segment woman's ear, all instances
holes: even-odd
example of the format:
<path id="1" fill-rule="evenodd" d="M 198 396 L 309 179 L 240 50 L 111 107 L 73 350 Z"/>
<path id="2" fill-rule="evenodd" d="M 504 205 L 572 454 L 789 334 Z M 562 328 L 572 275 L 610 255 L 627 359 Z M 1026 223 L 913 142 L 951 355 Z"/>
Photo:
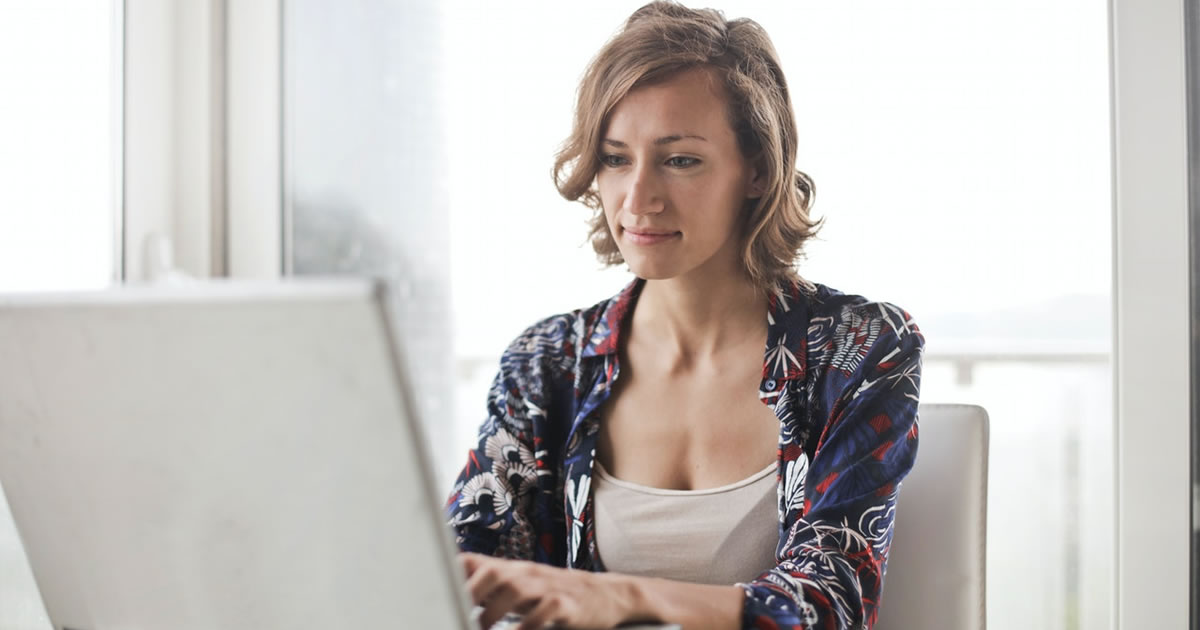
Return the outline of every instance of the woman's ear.
<path id="1" fill-rule="evenodd" d="M 767 177 L 765 163 L 760 155 L 750 161 L 750 168 L 747 175 L 748 179 L 746 183 L 746 197 L 749 199 L 759 199 L 765 194 L 767 185 Z"/>

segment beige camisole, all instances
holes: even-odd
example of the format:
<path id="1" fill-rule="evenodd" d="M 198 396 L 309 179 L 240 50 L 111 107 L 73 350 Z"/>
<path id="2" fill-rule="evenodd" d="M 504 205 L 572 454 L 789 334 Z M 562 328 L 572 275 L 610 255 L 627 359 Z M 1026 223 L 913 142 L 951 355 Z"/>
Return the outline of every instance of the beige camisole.
<path id="1" fill-rule="evenodd" d="M 774 566 L 779 524 L 777 500 L 776 464 L 772 464 L 749 478 L 718 488 L 685 491 L 653 488 L 613 478 L 595 459 L 593 482 L 596 546 L 606 570 L 624 574 L 665 578 L 696 583 L 728 585 L 752 580 Z"/>

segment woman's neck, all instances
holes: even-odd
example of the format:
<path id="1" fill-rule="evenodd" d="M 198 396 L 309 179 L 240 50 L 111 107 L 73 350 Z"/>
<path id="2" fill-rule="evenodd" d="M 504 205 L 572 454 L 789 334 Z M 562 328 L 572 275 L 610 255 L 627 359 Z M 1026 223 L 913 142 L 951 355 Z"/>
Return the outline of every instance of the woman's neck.
<path id="1" fill-rule="evenodd" d="M 663 280 L 646 280 L 632 317 L 632 337 L 640 344 L 651 344 L 658 353 L 674 354 L 678 362 L 686 365 L 719 357 L 726 350 L 742 347 L 746 343 L 765 343 L 766 325 L 766 294 L 744 274 L 723 274 L 718 277 L 709 276 L 704 278 L 682 277 Z"/>

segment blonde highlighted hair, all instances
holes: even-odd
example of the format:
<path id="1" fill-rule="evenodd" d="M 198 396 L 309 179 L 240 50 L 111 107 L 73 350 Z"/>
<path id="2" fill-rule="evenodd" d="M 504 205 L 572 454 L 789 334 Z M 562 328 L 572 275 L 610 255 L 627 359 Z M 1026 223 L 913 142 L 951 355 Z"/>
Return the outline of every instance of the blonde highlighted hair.
<path id="1" fill-rule="evenodd" d="M 796 169 L 797 131 L 787 85 L 776 52 L 765 30 L 751 19 L 726 20 L 719 10 L 691 9 L 670 1 L 655 1 L 632 13 L 623 28 L 593 58 L 579 86 L 572 132 L 556 156 L 553 174 L 560 195 L 571 201 L 580 201 L 593 210 L 588 237 L 600 260 L 608 266 L 624 262 L 606 220 L 595 183 L 600 166 L 600 144 L 608 116 L 617 103 L 633 89 L 662 81 L 691 68 L 704 67 L 715 70 L 727 95 L 730 123 L 744 157 L 754 161 L 766 178 L 762 197 L 746 202 L 742 258 L 748 275 L 757 286 L 771 290 L 787 279 L 811 288 L 794 270 L 806 241 L 815 234 L 820 222 L 809 217 L 816 189 L 810 177 Z"/>

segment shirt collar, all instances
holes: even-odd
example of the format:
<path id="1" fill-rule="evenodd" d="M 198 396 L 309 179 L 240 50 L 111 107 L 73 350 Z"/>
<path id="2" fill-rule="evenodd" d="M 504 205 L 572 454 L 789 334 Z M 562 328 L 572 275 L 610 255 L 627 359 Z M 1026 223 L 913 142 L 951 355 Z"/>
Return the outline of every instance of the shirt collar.
<path id="1" fill-rule="evenodd" d="M 631 313 L 644 285 L 644 279 L 636 278 L 616 295 L 608 300 L 597 312 L 593 322 L 588 322 L 588 335 L 581 356 L 583 358 L 598 356 L 616 355 L 619 348 L 619 339 L 625 318 Z"/>
<path id="2" fill-rule="evenodd" d="M 768 327 L 767 342 L 764 354 L 763 378 L 782 380 L 800 379 L 804 378 L 808 323 L 807 294 L 797 282 L 788 280 L 768 297 Z M 636 278 L 597 310 L 594 321 L 587 323 L 588 333 L 581 358 L 616 355 L 620 346 L 620 338 L 626 319 L 630 315 L 644 285 L 644 279 Z"/>

